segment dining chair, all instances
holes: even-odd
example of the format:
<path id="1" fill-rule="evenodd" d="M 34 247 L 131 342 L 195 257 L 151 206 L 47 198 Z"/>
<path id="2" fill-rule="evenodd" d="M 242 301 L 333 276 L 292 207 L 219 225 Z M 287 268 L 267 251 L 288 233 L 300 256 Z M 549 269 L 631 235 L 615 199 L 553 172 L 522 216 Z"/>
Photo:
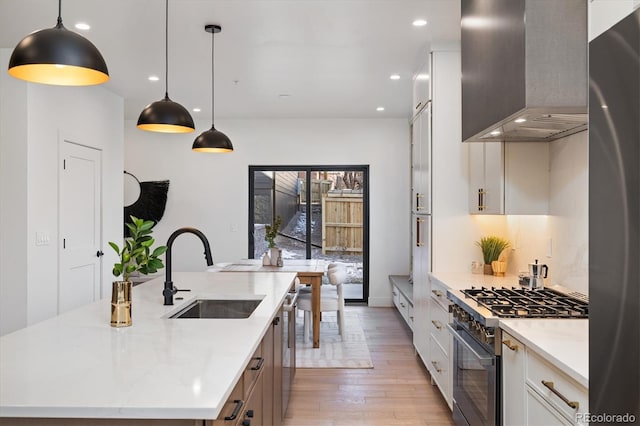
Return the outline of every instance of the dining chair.
<path id="1" fill-rule="evenodd" d="M 341 264 L 329 264 L 327 272 L 329 284 L 321 286 L 320 312 L 337 311 L 338 333 L 342 336 L 344 329 L 344 308 L 343 285 L 347 277 L 346 267 Z M 298 309 L 304 311 L 304 332 L 303 336 L 305 341 L 309 340 L 311 322 L 311 293 L 302 291 L 298 297 Z"/>

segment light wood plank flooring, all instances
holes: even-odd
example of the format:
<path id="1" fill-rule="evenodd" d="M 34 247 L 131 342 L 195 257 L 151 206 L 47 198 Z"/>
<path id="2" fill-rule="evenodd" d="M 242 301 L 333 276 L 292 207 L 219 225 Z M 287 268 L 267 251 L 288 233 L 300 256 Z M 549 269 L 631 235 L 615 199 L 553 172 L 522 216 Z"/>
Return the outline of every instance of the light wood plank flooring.
<path id="1" fill-rule="evenodd" d="M 436 386 L 431 385 L 429 375 L 414 354 L 411 333 L 394 308 L 374 308 L 363 306 L 349 306 L 345 309 L 356 311 L 360 317 L 374 365 L 374 369 L 298 369 L 285 420 L 285 426 L 331 426 L 354 425 L 368 426 L 387 425 L 453 425 L 450 411 Z"/>

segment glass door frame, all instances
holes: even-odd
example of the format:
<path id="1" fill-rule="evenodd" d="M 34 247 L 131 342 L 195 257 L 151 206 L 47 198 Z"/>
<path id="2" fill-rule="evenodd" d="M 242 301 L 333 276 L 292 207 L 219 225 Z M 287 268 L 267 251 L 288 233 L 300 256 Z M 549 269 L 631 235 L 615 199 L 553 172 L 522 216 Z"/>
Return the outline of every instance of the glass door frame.
<path id="1" fill-rule="evenodd" d="M 312 195 L 311 190 L 311 179 L 310 177 L 312 172 L 332 171 L 347 171 L 362 172 L 363 176 L 363 290 L 362 299 L 346 299 L 346 302 L 367 303 L 369 295 L 369 195 L 369 165 L 301 165 L 297 166 L 291 165 L 249 165 L 248 172 L 248 182 L 249 186 L 248 197 L 248 259 L 254 259 L 254 211 L 255 207 L 254 198 L 255 183 L 254 178 L 255 173 L 263 171 L 278 172 L 305 172 L 307 177 L 305 182 L 306 190 L 306 200 L 307 212 L 306 233 L 307 237 L 306 246 L 306 258 L 311 259 L 312 250 L 311 233 L 311 199 Z"/>

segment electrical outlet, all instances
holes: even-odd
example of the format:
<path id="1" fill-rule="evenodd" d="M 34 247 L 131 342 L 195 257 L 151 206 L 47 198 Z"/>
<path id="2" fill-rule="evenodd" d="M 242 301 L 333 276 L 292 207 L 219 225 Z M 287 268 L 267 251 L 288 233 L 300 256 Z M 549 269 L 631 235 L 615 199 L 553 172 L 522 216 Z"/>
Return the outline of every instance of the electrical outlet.
<path id="1" fill-rule="evenodd" d="M 40 232 L 36 232 L 36 246 L 45 246 L 50 244 L 50 236 L 48 232 L 44 231 L 38 231 Z"/>
<path id="2" fill-rule="evenodd" d="M 238 230 L 238 225 L 236 223 L 232 223 L 231 222 L 230 227 L 231 232 L 237 232 Z"/>

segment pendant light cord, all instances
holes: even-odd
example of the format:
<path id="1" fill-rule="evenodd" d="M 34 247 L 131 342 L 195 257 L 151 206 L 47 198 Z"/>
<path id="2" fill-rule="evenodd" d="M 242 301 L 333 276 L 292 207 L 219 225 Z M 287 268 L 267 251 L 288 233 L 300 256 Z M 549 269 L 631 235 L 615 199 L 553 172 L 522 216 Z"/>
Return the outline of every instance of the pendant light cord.
<path id="1" fill-rule="evenodd" d="M 166 0 L 165 3 L 165 98 L 168 98 L 168 0 Z"/>
<path id="2" fill-rule="evenodd" d="M 58 27 L 62 26 L 61 9 L 61 1 L 63 0 L 59 0 L 59 8 L 57 22 L 57 27 Z"/>
<path id="3" fill-rule="evenodd" d="M 214 126 L 214 119 L 215 115 L 214 104 L 214 89 L 215 85 L 214 74 L 214 57 L 215 31 L 212 31 L 212 65 L 211 69 L 212 77 L 212 99 L 211 97 L 212 103 L 212 129 Z"/>

